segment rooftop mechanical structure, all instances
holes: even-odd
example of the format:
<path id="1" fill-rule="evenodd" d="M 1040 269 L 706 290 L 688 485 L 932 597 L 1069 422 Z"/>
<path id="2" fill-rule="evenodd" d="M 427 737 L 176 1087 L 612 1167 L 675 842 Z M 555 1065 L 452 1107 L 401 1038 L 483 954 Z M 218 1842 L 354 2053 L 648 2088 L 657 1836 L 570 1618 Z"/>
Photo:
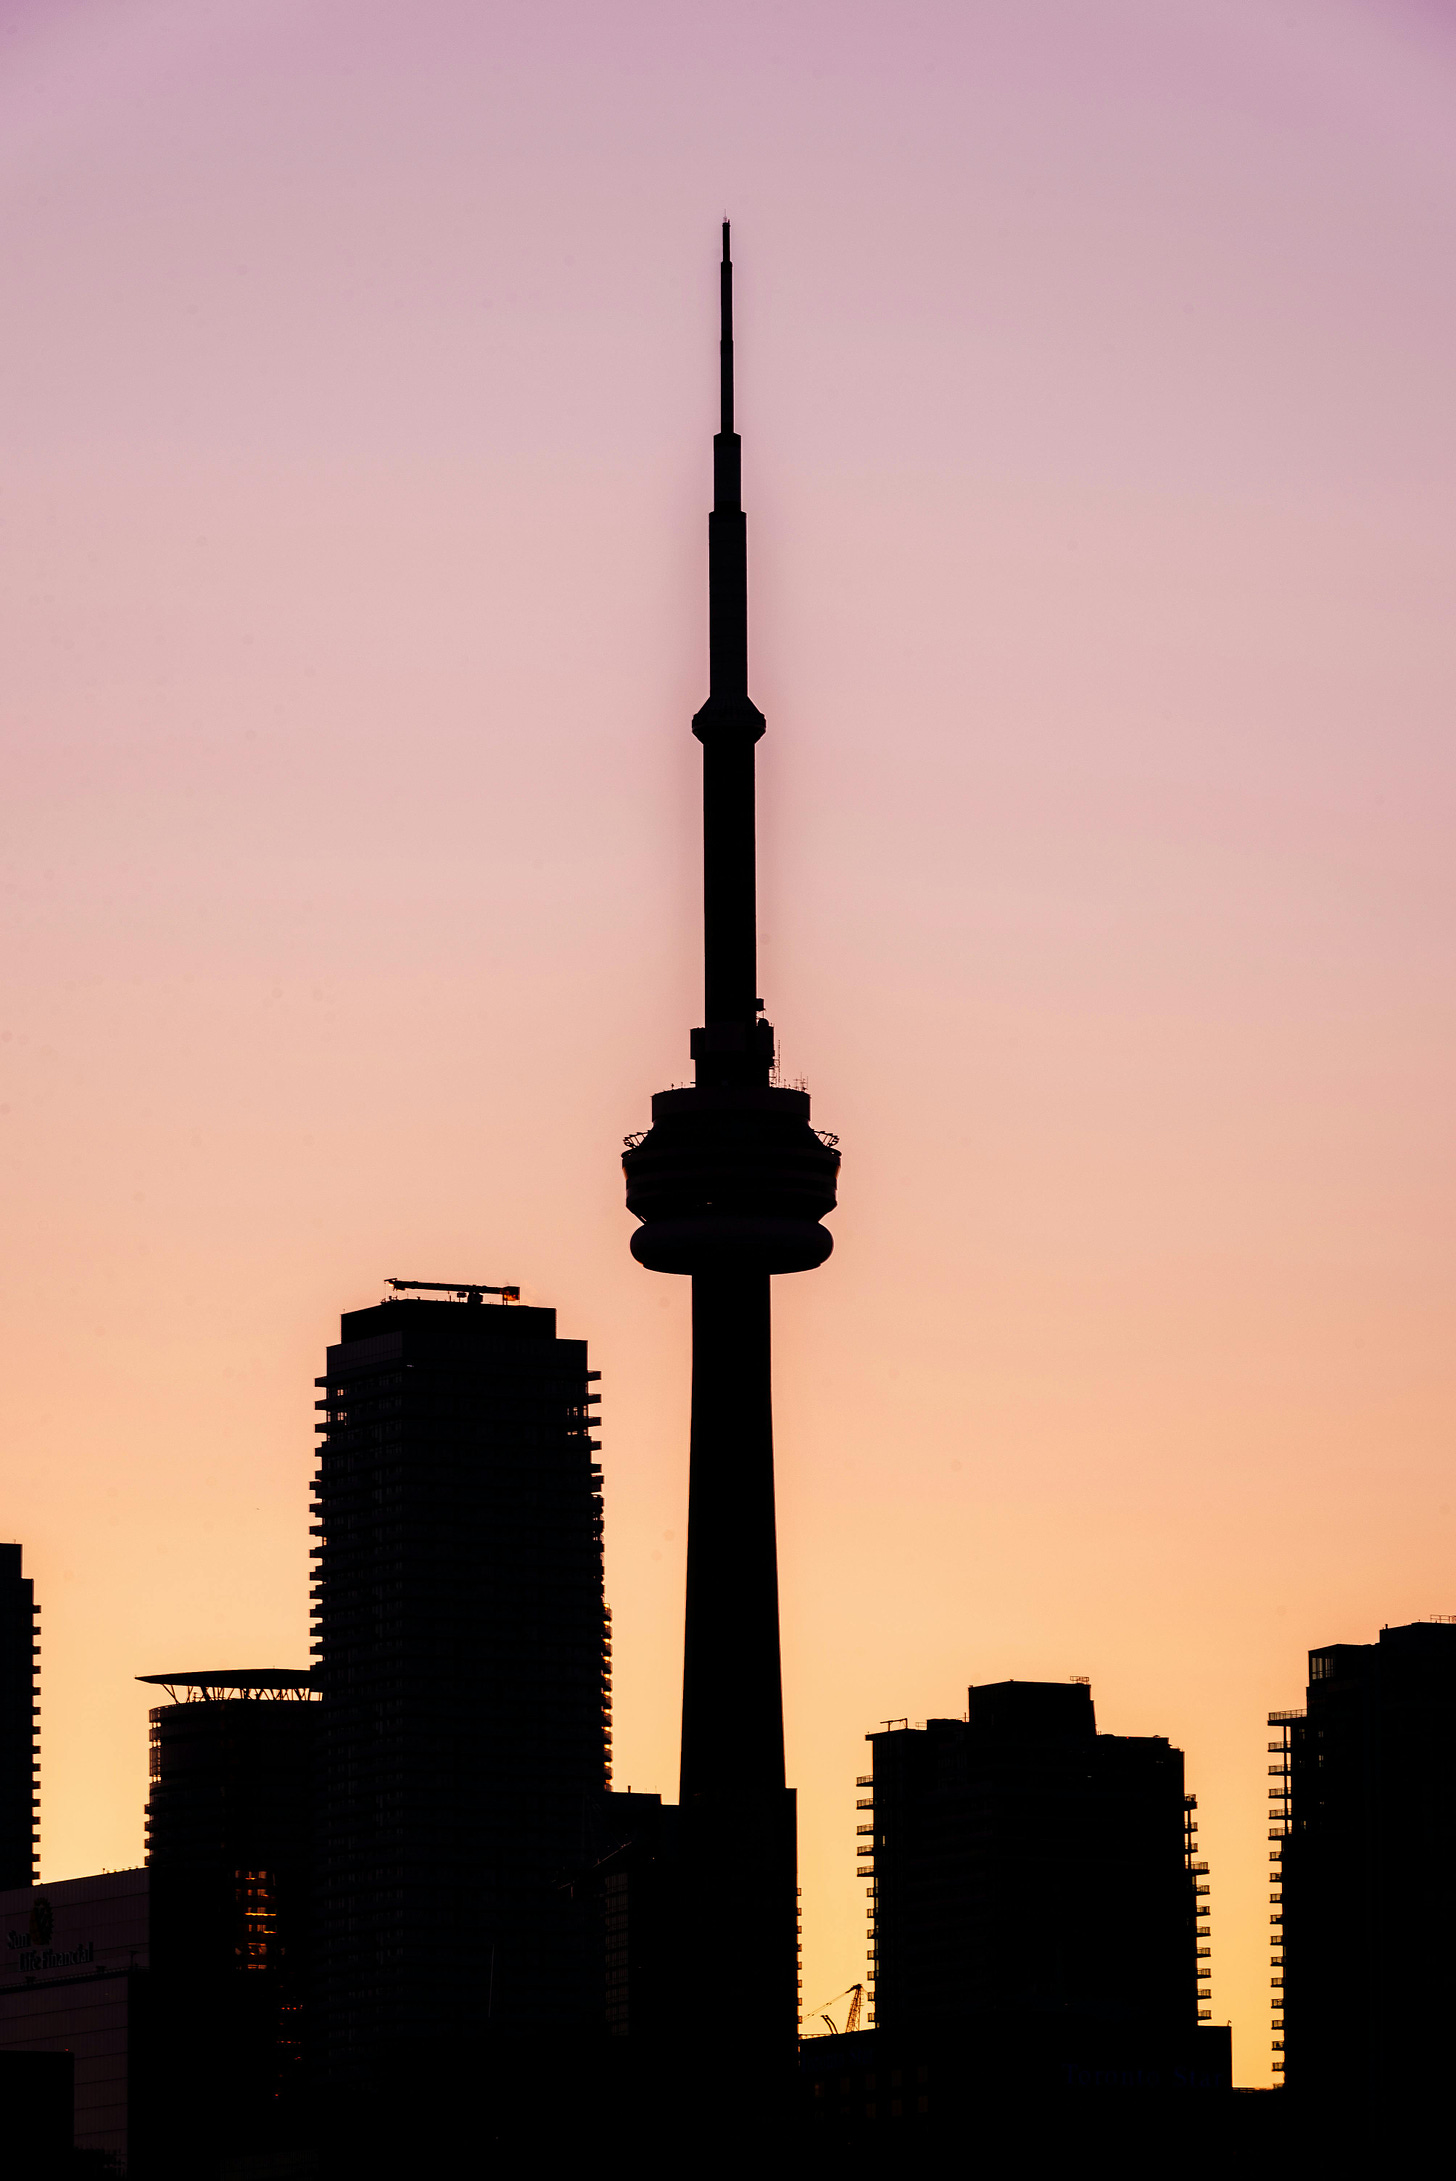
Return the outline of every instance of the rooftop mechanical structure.
<path id="1" fill-rule="evenodd" d="M 833 1247 L 823 1220 L 834 1208 L 840 1159 L 835 1139 L 812 1128 L 808 1093 L 776 1082 L 775 1035 L 758 992 L 755 901 L 755 748 L 766 722 L 748 694 L 746 527 L 741 494 L 741 443 L 734 422 L 733 270 L 725 221 L 721 273 L 721 422 L 714 440 L 714 504 L 709 518 L 710 694 L 691 725 L 703 748 L 704 1022 L 690 1033 L 695 1083 L 654 1095 L 650 1130 L 628 1139 L 623 1160 L 628 1208 L 640 1222 L 630 1248 L 643 1267 L 692 1279 L 693 1372 L 681 1771 L 682 1929 L 685 1980 L 722 1960 L 724 1904 L 731 1898 L 736 1948 L 752 1963 L 755 2027 L 768 2040 L 793 2042 L 798 2019 L 794 1800 L 785 1783 L 773 1468 L 770 1278 L 821 1266 Z"/>

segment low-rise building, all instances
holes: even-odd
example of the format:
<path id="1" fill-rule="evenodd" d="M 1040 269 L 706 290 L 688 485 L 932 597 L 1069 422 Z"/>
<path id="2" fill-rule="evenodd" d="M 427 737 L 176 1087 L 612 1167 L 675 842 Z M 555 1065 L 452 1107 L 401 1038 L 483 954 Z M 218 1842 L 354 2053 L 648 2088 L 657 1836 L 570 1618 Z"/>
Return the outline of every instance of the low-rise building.
<path id="1" fill-rule="evenodd" d="M 149 1950 L 149 1887 L 146 1869 L 132 1869 L 0 1892 L 0 2051 L 73 2054 L 74 2066 L 74 2127 L 76 2148 L 111 2153 L 124 2173 L 131 2155 L 138 2087 L 145 2061 Z"/>

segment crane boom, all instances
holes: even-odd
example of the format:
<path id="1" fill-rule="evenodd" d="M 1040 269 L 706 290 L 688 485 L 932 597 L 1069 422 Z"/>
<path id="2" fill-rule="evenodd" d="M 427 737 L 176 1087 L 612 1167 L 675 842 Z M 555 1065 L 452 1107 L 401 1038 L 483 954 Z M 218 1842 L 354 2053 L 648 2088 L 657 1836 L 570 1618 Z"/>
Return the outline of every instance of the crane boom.
<path id="1" fill-rule="evenodd" d="M 828 2034 L 835 2035 L 842 2034 L 828 2011 L 840 1998 L 849 1997 L 850 2003 L 843 2034 L 857 2032 L 860 2026 L 864 1987 L 862 1983 L 855 1983 L 811 2011 L 814 2017 L 826 2023 Z"/>

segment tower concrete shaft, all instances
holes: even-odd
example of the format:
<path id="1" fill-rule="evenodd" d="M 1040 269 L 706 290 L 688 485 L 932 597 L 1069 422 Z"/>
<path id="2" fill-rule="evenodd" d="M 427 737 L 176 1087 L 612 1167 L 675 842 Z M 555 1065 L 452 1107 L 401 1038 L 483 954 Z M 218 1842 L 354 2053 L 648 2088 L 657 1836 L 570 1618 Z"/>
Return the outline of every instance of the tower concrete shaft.
<path id="1" fill-rule="evenodd" d="M 734 1791 L 749 1783 L 770 1791 L 785 1785 L 774 1487 L 769 1274 L 760 1270 L 695 1273 L 692 1284 L 693 1374 L 681 1768 L 681 1797 Z"/>
<path id="2" fill-rule="evenodd" d="M 766 725 L 748 693 L 746 526 L 741 497 L 741 443 L 734 426 L 733 272 L 725 221 L 721 275 L 721 424 L 714 441 L 714 502 L 709 521 L 710 695 L 692 723 L 703 748 L 704 1022 L 691 1033 L 695 1085 L 656 1094 L 650 1130 L 626 1143 L 627 1205 L 640 1221 L 632 1253 L 647 1268 L 693 1279 L 693 1377 L 682 1740 L 682 1942 L 685 1972 L 703 1973 L 729 1942 L 753 1964 L 754 2024 L 769 2041 L 791 2040 L 798 2022 L 794 1797 L 785 1787 L 772 1432 L 770 1276 L 819 1266 L 833 1247 L 822 1220 L 836 1205 L 837 1144 L 811 1128 L 809 1095 L 774 1082 L 775 1038 L 757 990 L 755 892 L 755 747 Z"/>

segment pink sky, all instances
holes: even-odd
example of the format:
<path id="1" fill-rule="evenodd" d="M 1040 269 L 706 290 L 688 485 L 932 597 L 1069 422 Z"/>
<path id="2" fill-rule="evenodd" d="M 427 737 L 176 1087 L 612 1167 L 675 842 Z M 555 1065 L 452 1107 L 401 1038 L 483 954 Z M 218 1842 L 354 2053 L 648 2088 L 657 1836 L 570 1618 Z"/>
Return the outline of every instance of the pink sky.
<path id="1" fill-rule="evenodd" d="M 1264 1712 L 1301 1701 L 1305 1648 L 1454 1608 L 1456 925 L 1453 578 L 1456 573 L 1456 8 L 1325 0 L 584 7 L 347 0 L 0 5 L 4 667 L 4 1532 L 23 1539 L 44 1606 L 43 1869 L 53 1878 L 140 1859 L 147 1671 L 304 1660 L 313 1379 L 338 1318 L 394 1273 L 520 1281 L 602 1367 L 619 1785 L 675 1788 L 686 1473 L 687 1291 L 629 1260 L 617 1146 L 686 1061 L 698 1009 L 695 704 L 702 701 L 717 219 L 734 215 L 763 814 L 762 990 L 846 1157 L 831 1265 L 776 1289 L 789 1770 L 800 1787 L 807 2003 L 863 1973 L 864 1887 L 854 1879 L 854 1779 L 881 1718 L 961 1712 L 968 1680 L 1089 1673 L 1104 1729 L 1167 1733 L 1187 1751 L 1213 1877 L 1214 2017 L 1234 2020 L 1239 2079 L 1269 2079 Z"/>

